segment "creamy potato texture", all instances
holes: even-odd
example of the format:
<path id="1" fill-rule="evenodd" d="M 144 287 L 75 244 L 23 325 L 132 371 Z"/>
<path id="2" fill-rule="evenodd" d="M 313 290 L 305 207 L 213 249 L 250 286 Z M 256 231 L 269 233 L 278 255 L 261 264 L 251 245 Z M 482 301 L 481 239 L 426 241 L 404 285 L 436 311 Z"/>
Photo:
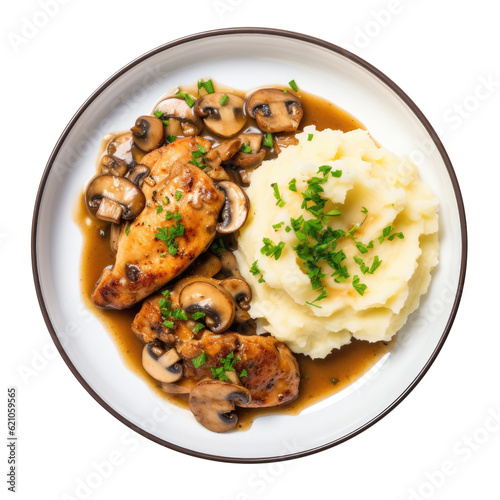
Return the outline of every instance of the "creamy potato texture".
<path id="1" fill-rule="evenodd" d="M 415 167 L 407 160 L 377 146 L 366 131 L 358 130 L 346 133 L 330 130 L 318 131 L 312 126 L 297 136 L 300 144 L 286 148 L 275 160 L 266 161 L 253 172 L 247 193 L 252 205 L 247 222 L 239 233 L 237 258 L 241 273 L 250 284 L 254 293 L 250 314 L 259 320 L 263 328 L 285 343 L 296 353 L 304 353 L 314 358 L 326 356 L 331 350 L 350 342 L 353 337 L 369 341 L 389 340 L 405 323 L 410 313 L 416 309 L 431 280 L 431 272 L 438 262 L 438 203 L 429 187 L 420 181 Z M 304 262 L 293 249 L 299 242 L 296 232 L 291 227 L 291 218 L 315 219 L 314 215 L 303 208 L 303 194 L 308 187 L 308 180 L 323 175 L 319 168 L 326 165 L 339 177 L 329 174 L 320 195 L 328 200 L 324 209 L 325 214 L 337 209 L 341 215 L 328 217 L 326 225 L 348 233 L 338 238 L 336 250 L 346 253 L 340 265 L 345 266 L 349 276 L 342 282 L 325 260 L 320 262 L 325 297 L 315 302 L 323 288 L 313 290 Z M 263 238 L 269 238 L 275 244 L 285 242 L 280 259 L 262 254 Z M 284 204 L 278 205 L 273 184 L 277 186 Z M 296 179 L 297 192 L 289 190 L 289 181 Z M 250 270 L 255 260 L 260 273 L 253 275 Z M 381 265 L 372 267 L 379 260 Z"/>

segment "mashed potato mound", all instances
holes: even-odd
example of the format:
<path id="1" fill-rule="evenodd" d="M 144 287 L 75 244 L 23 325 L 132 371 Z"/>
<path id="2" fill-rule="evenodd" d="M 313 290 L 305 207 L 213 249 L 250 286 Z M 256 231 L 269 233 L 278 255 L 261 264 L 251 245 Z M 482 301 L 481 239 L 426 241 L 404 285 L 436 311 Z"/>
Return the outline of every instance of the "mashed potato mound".
<path id="1" fill-rule="evenodd" d="M 407 160 L 377 146 L 366 131 L 360 130 L 345 133 L 328 129 L 320 132 L 313 127 L 306 127 L 303 133 L 297 135 L 300 144 L 286 148 L 275 160 L 266 161 L 252 173 L 251 183 L 247 191 L 251 204 L 250 216 L 239 234 L 236 256 L 242 274 L 253 289 L 251 316 L 259 319 L 262 327 L 288 346 L 295 352 L 321 358 L 355 338 L 373 342 L 382 340 L 387 341 L 404 325 L 410 313 L 418 307 L 421 296 L 426 293 L 431 279 L 431 272 L 438 262 L 438 203 L 428 186 L 420 181 L 415 166 Z M 341 171 L 339 178 L 328 174 L 321 196 L 328 199 L 324 211 L 339 210 L 342 215 L 328 218 L 328 226 L 348 232 L 358 226 L 351 234 L 355 237 L 343 236 L 337 240 L 337 251 L 342 249 L 346 256 L 341 264 L 346 266 L 350 276 L 339 284 L 331 274 L 335 271 L 324 261 L 320 261 L 327 297 L 311 305 L 321 290 L 313 289 L 303 262 L 292 247 L 299 242 L 295 232 L 289 228 L 291 218 L 314 219 L 313 214 L 301 207 L 308 180 L 323 175 L 317 171 L 323 165 L 332 166 L 332 172 Z M 262 254 L 263 238 L 285 243 L 279 260 Z M 285 205 L 278 206 L 273 187 L 276 183 Z M 363 296 L 353 286 L 354 275 L 358 277 L 357 284 L 366 285 Z M 383 263 L 371 273 L 361 271 L 371 267 L 376 257 Z M 254 275 L 249 269 L 256 260 L 260 273 Z M 289 190 L 289 181 L 296 179 L 297 192 Z M 390 225 L 391 232 L 380 243 L 379 238 Z M 355 241 L 371 247 L 361 253 Z M 403 238 L 390 236 L 402 232 Z"/>

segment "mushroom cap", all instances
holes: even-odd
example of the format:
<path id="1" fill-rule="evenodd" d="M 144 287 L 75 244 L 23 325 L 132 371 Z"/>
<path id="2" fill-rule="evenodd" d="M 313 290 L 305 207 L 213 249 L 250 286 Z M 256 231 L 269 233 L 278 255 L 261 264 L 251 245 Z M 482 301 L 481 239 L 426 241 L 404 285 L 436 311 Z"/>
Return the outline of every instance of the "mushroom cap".
<path id="1" fill-rule="evenodd" d="M 224 181 L 217 183 L 216 188 L 223 192 L 225 196 L 225 201 L 221 213 L 221 222 L 217 223 L 216 230 L 220 233 L 226 234 L 235 232 L 243 226 L 248 216 L 250 204 L 248 197 L 242 188 L 236 183 L 229 181 Z"/>
<path id="2" fill-rule="evenodd" d="M 222 93 L 212 93 L 205 95 L 198 99 L 194 107 L 197 115 L 204 118 L 204 123 L 208 130 L 215 134 L 226 138 L 231 137 L 240 132 L 246 124 L 247 119 L 244 112 L 244 99 L 234 94 Z M 228 96 L 225 103 L 221 105 L 221 100 L 226 95 Z"/>
<path id="3" fill-rule="evenodd" d="M 227 250 L 217 255 L 221 263 L 221 274 L 226 277 L 241 276 L 236 258 L 233 252 Z"/>
<path id="4" fill-rule="evenodd" d="M 119 176 L 123 176 L 127 173 L 128 169 L 127 163 L 122 159 L 110 154 L 105 154 L 101 159 L 101 174 L 109 174 Z"/>
<path id="5" fill-rule="evenodd" d="M 230 293 L 236 305 L 235 314 L 235 322 L 239 324 L 249 321 L 252 318 L 248 312 L 252 297 L 252 291 L 249 285 L 242 277 L 232 276 L 221 281 L 220 285 Z"/>
<path id="6" fill-rule="evenodd" d="M 189 407 L 197 421 L 206 428 L 214 432 L 226 432 L 235 428 L 238 418 L 235 412 L 235 405 L 241 406 L 245 406 L 249 404 L 251 400 L 250 392 L 243 386 L 224 381 L 207 379 L 201 381 L 193 387 L 190 393 L 189 400 Z"/>
<path id="7" fill-rule="evenodd" d="M 98 211 L 103 199 L 113 202 L 122 208 L 121 218 L 128 220 L 132 220 L 136 218 L 143 209 L 146 201 L 143 193 L 141 189 L 128 179 L 122 177 L 106 174 L 102 174 L 93 179 L 87 188 L 85 196 L 85 200 L 87 207 L 92 215 L 98 218 Z"/>
<path id="8" fill-rule="evenodd" d="M 232 276 L 225 279 L 220 282 L 220 286 L 226 289 L 231 295 L 238 306 L 245 310 L 250 310 L 250 303 L 252 299 L 252 291 L 250 286 L 244 278 L 236 276 Z"/>
<path id="9" fill-rule="evenodd" d="M 149 152 L 161 146 L 164 140 L 164 129 L 162 121 L 158 117 L 147 115 L 143 115 L 138 118 L 135 123 L 135 126 L 130 129 L 133 135 L 133 141 L 140 149 L 146 152 Z"/>
<path id="10" fill-rule="evenodd" d="M 220 260 L 217 256 L 210 252 L 204 252 L 195 260 L 188 270 L 187 276 L 199 276 L 209 278 L 211 278 L 217 274 L 222 269 L 222 264 Z"/>
<path id="11" fill-rule="evenodd" d="M 209 282 L 207 278 L 202 281 L 193 281 L 182 288 L 179 294 L 179 306 L 189 314 L 197 312 L 202 312 L 206 314 L 206 326 L 215 333 L 220 333 L 228 329 L 234 321 L 235 313 L 235 303 L 232 297 L 228 291 L 217 284 L 216 280 Z"/>
<path id="12" fill-rule="evenodd" d="M 113 136 L 107 146 L 107 154 L 112 155 L 117 158 L 124 160 L 127 165 L 128 169 L 133 168 L 138 162 L 139 164 L 145 153 L 134 144 L 132 132 L 129 131 Z"/>
<path id="13" fill-rule="evenodd" d="M 197 115 L 192 107 L 190 107 L 185 99 L 176 97 L 169 97 L 157 104 L 154 111 L 163 113 L 163 116 L 169 120 L 178 120 L 183 135 L 188 136 L 194 136 L 200 133 L 203 127 L 203 122 Z M 168 133 L 173 133 L 173 135 L 180 135 L 175 133 L 175 130 L 169 130 L 170 125 L 167 127 Z"/>
<path id="14" fill-rule="evenodd" d="M 293 132 L 297 130 L 303 115 L 300 99 L 290 92 L 284 92 L 283 90 L 274 88 L 258 89 L 248 97 L 245 105 L 247 114 L 256 120 L 259 128 L 265 132 L 273 133 L 282 132 Z"/>
<path id="15" fill-rule="evenodd" d="M 141 187 L 143 183 L 145 178 L 150 174 L 151 170 L 150 168 L 143 164 L 138 164 L 128 173 L 127 178 L 132 182 L 138 186 Z"/>
<path id="16" fill-rule="evenodd" d="M 162 343 L 156 340 L 146 344 L 143 349 L 142 362 L 145 371 L 155 379 L 163 383 L 172 383 L 182 378 L 182 364 L 178 362 L 182 359 L 174 348 L 166 349 Z"/>

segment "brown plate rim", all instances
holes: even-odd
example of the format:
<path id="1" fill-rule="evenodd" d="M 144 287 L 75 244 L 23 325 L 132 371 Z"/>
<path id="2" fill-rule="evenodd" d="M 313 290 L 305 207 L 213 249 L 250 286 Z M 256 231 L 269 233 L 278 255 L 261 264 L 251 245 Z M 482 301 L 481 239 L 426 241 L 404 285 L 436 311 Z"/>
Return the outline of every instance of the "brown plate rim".
<path id="1" fill-rule="evenodd" d="M 467 262 L 467 228 L 464 204 L 457 178 L 449 157 L 442 143 L 434 129 L 418 107 L 403 90 L 382 72 L 360 57 L 339 46 L 306 34 L 273 28 L 253 27 L 236 27 L 200 32 L 174 40 L 158 47 L 133 60 L 105 81 L 80 107 L 63 131 L 50 156 L 41 179 L 34 207 L 31 238 L 31 253 L 33 277 L 39 305 L 48 330 L 59 352 L 72 373 L 92 397 L 104 408 L 121 422 L 133 430 L 152 441 L 171 449 L 195 457 L 230 463 L 265 463 L 289 460 L 307 456 L 330 448 L 344 442 L 366 430 L 385 416 L 404 400 L 420 381 L 435 360 L 449 334 L 455 318 L 464 288 Z M 457 290 L 449 319 L 437 345 L 424 366 L 414 379 L 396 400 L 376 416 L 352 432 L 340 438 L 317 447 L 281 456 L 244 458 L 220 456 L 194 451 L 163 440 L 132 423 L 109 405 L 96 393 L 75 367 L 66 353 L 51 322 L 42 292 L 37 260 L 37 233 L 39 213 L 45 185 L 56 158 L 69 133 L 82 114 L 95 99 L 108 87 L 134 67 L 152 56 L 182 44 L 206 38 L 224 36 L 229 35 L 265 35 L 288 38 L 319 46 L 338 54 L 367 70 L 375 76 L 398 95 L 423 125 L 435 144 L 447 169 L 454 190 L 459 212 L 462 246 L 462 257 Z"/>

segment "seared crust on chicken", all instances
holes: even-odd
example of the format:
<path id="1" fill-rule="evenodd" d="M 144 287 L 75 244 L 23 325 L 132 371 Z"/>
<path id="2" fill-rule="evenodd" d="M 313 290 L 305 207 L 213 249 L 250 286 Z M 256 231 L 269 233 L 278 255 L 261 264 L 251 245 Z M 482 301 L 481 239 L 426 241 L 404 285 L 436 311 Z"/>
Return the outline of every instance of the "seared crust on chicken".
<path id="1" fill-rule="evenodd" d="M 223 193 L 216 188 L 212 179 L 199 168 L 189 162 L 193 160 L 193 152 L 199 151 L 198 145 L 208 151 L 212 145 L 209 140 L 199 137 L 177 138 L 173 143 L 155 150 L 142 159 L 142 163 L 151 169 L 150 184 L 144 182 L 143 189 L 146 200 L 146 207 L 135 220 L 120 233 L 115 264 L 112 268 L 106 268 L 97 284 L 92 296 L 93 303 L 101 307 L 120 309 L 131 307 L 180 274 L 210 245 L 216 233 L 216 225 L 225 199 Z M 161 238 L 178 232 L 182 233 L 169 241 Z"/>
<path id="2" fill-rule="evenodd" d="M 188 327 L 188 322 L 181 320 L 174 322 L 175 326 L 172 330 L 164 326 L 159 304 L 162 294 L 147 298 L 132 325 L 132 329 L 145 343 L 158 339 L 175 348 L 183 360 L 184 377 L 193 382 L 212 377 L 211 369 L 221 366 L 220 360 L 232 353 L 237 360 L 234 366 L 236 374 L 247 373 L 239 379 L 241 383 L 251 393 L 251 402 L 247 407 L 268 407 L 290 402 L 298 396 L 300 377 L 297 361 L 287 346 L 270 336 L 252 335 L 243 335 L 228 331 L 221 334 L 214 334 L 207 329 L 203 329 L 199 338 Z M 206 355 L 206 362 L 196 369 L 191 360 L 200 355 L 203 350 Z M 176 295 L 171 292 L 169 297 L 176 306 Z"/>

